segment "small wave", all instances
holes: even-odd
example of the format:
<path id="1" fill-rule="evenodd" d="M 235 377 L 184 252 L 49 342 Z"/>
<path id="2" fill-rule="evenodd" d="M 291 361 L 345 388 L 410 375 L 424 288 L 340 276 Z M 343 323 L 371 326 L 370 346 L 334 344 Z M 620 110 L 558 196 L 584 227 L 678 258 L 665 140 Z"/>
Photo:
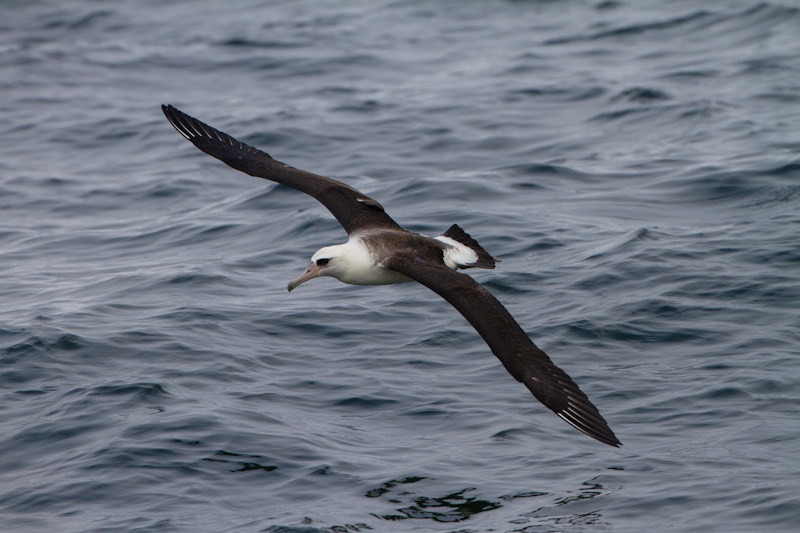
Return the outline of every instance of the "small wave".
<path id="1" fill-rule="evenodd" d="M 578 41 L 592 41 L 621 38 L 639 34 L 659 32 L 677 29 L 684 30 L 686 26 L 690 26 L 708 22 L 712 15 L 706 11 L 697 11 L 697 12 L 660 21 L 648 22 L 626 25 L 601 31 L 588 35 L 581 35 L 562 37 L 547 40 L 542 44 L 549 45 L 557 45 L 570 43 Z"/>

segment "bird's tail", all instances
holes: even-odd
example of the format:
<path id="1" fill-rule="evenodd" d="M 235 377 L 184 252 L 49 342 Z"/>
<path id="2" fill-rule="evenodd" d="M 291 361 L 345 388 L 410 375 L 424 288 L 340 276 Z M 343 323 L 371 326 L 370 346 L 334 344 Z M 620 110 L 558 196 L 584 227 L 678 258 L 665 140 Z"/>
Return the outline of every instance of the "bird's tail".
<path id="1" fill-rule="evenodd" d="M 484 250 L 481 245 L 461 228 L 454 223 L 442 236 L 452 239 L 468 247 L 477 254 L 477 260 L 468 264 L 458 266 L 461 268 L 478 268 L 495 269 L 495 262 L 500 262 L 500 259 L 494 257 Z"/>

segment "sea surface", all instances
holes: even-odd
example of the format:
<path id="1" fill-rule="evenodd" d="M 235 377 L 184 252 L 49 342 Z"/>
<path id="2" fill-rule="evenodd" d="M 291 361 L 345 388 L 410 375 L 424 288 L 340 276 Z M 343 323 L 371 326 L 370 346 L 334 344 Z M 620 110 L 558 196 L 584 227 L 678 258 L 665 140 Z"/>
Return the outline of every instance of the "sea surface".
<path id="1" fill-rule="evenodd" d="M 0 532 L 525 532 L 792 532 L 800 525 L 800 4 L 790 0 L 336 1 L 194 1 L 4 0 L 0 7 Z M 305 194 L 236 172 L 188 144 L 165 120 L 159 105 L 168 103 L 299 168 L 340 179 L 380 201 L 410 231 L 437 235 L 456 222 L 502 261 L 496 270 L 470 272 L 511 311 L 533 340 L 581 385 L 625 445 L 617 449 L 596 442 L 563 423 L 510 377 L 469 324 L 445 301 L 418 284 L 361 288 L 322 278 L 286 292 L 318 247 L 346 241 L 344 230 L 322 206 Z"/>

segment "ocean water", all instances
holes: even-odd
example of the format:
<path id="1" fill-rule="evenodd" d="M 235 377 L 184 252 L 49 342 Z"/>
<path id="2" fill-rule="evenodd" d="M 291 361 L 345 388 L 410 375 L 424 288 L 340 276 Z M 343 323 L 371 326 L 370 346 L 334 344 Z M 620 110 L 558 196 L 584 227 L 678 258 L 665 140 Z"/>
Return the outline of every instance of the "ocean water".
<path id="1" fill-rule="evenodd" d="M 800 6 L 791 1 L 687 0 L 441 1 L 172 1 L 8 0 L 0 5 L 0 532 L 488 532 L 797 532 L 800 516 Z M 581 385 L 625 445 L 618 450 L 595 442 L 562 423 L 507 374 L 472 328 L 448 304 L 421 286 L 352 287 L 324 278 L 285 292 L 316 249 L 347 237 L 325 208 L 301 193 L 240 174 L 198 151 L 173 130 L 160 111 L 167 102 L 294 166 L 343 180 L 380 201 L 409 230 L 435 235 L 457 222 L 502 262 L 497 270 L 471 273 L 504 303 L 538 345 Z"/>

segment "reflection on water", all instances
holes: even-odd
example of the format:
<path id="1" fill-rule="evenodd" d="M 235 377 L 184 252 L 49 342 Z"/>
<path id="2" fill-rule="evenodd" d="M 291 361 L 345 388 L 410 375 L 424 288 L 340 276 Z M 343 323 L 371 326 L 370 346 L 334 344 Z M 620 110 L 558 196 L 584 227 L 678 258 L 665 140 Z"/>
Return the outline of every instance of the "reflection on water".
<path id="1" fill-rule="evenodd" d="M 476 494 L 476 488 L 470 487 L 438 496 L 420 494 L 425 488 L 412 486 L 429 478 L 418 476 L 404 478 L 385 482 L 366 492 L 365 496 L 369 498 L 379 498 L 394 507 L 394 512 L 371 513 L 375 517 L 394 522 L 413 519 L 437 522 L 457 522 L 466 521 L 481 513 L 502 508 L 504 502 L 535 500 L 539 505 L 530 510 L 520 513 L 519 517 L 508 521 L 511 525 L 524 527 L 513 531 L 540 531 L 541 526 L 590 525 L 604 524 L 602 509 L 598 509 L 598 498 L 610 493 L 597 478 L 585 481 L 574 492 L 558 497 L 546 492 L 532 491 L 500 496 L 496 501 Z M 544 498 L 549 496 L 553 499 L 546 503 Z M 470 531 L 467 523 L 464 531 Z"/>

